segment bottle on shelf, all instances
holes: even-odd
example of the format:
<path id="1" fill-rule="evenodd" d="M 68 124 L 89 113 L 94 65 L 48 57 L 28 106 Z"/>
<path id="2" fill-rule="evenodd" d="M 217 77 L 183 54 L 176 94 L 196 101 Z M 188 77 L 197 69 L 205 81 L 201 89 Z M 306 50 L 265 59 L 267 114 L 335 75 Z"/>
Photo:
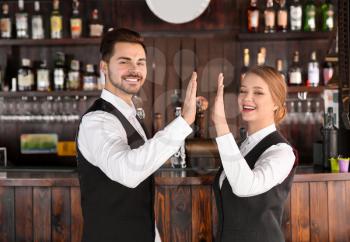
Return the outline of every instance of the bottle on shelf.
<path id="1" fill-rule="evenodd" d="M 32 69 L 31 66 L 31 60 L 26 58 L 23 58 L 21 62 L 21 66 L 18 70 L 18 77 L 17 75 L 18 83 L 18 90 L 21 91 L 33 91 L 35 86 L 34 78 L 34 74 Z"/>
<path id="2" fill-rule="evenodd" d="M 299 0 L 293 0 L 290 6 L 289 17 L 290 15 L 290 30 L 293 31 L 301 31 L 302 27 L 302 6 Z"/>
<path id="3" fill-rule="evenodd" d="M 56 54 L 54 64 L 54 69 L 53 73 L 54 79 L 53 78 L 54 86 L 54 90 L 61 91 L 59 90 L 64 90 L 65 84 L 66 73 L 65 72 L 65 54 L 62 52 L 56 52 Z"/>
<path id="4" fill-rule="evenodd" d="M 326 114 L 325 113 L 324 123 L 324 127 L 322 128 L 323 144 L 323 167 L 328 170 L 330 166 L 329 159 L 332 157 L 337 157 L 338 153 L 338 141 L 337 143 L 338 137 L 338 131 L 336 126 L 335 125 L 335 115 L 333 112 L 333 108 L 329 107 Z"/>
<path id="5" fill-rule="evenodd" d="M 37 90 L 40 91 L 49 91 L 51 90 L 50 85 L 50 72 L 48 68 L 47 69 L 47 64 L 46 60 L 42 60 L 39 66 L 39 67 L 36 72 L 37 74 Z"/>
<path id="6" fill-rule="evenodd" d="M 302 69 L 299 63 L 299 52 L 297 51 L 295 51 L 293 55 L 293 61 L 291 66 L 290 67 L 288 72 L 289 76 L 289 80 L 288 84 L 292 86 L 296 85 L 297 86 L 303 85 L 302 76 Z"/>
<path id="7" fill-rule="evenodd" d="M 86 71 L 84 75 L 83 76 L 83 90 L 89 90 L 87 91 L 96 90 L 97 88 L 97 77 L 95 72 L 94 65 L 92 64 L 87 64 L 86 67 Z"/>
<path id="8" fill-rule="evenodd" d="M 28 14 L 24 9 L 24 2 L 23 0 L 19 0 L 18 3 L 18 7 L 19 11 L 15 14 L 16 26 L 16 37 L 19 38 L 29 38 L 28 19 Z"/>
<path id="9" fill-rule="evenodd" d="M 325 32 L 328 31 L 332 31 L 334 27 L 334 5 L 333 5 L 331 0 L 325 0 L 323 4 L 321 6 L 321 11 L 322 21 L 321 30 Z"/>
<path id="10" fill-rule="evenodd" d="M 334 68 L 332 62 L 328 61 L 327 58 L 326 59 L 323 65 L 323 77 L 324 85 L 327 86 L 329 82 L 332 78 L 334 73 Z"/>
<path id="11" fill-rule="evenodd" d="M 79 90 L 81 87 L 81 79 L 80 66 L 80 62 L 77 60 L 73 59 L 72 61 L 71 59 L 70 69 L 68 73 L 67 86 L 67 90 Z"/>
<path id="12" fill-rule="evenodd" d="M 283 60 L 281 59 L 276 59 L 276 68 L 277 70 L 281 75 L 284 81 L 286 81 L 286 76 L 283 70 L 284 66 L 283 68 Z"/>
<path id="13" fill-rule="evenodd" d="M 244 77 L 249 68 L 250 63 L 250 59 L 249 50 L 248 48 L 245 48 L 243 52 L 243 67 L 241 68 L 240 79 L 242 80 Z"/>
<path id="14" fill-rule="evenodd" d="M 79 0 L 73 0 L 73 11 L 72 16 L 70 20 L 70 26 L 71 38 L 80 38 L 82 34 L 82 18 L 80 17 L 79 10 Z"/>
<path id="15" fill-rule="evenodd" d="M 178 151 L 170 158 L 172 168 L 185 168 L 187 167 L 186 162 L 185 146 L 185 142 L 183 142 L 180 147 Z M 181 116 L 182 110 L 182 108 L 180 107 L 176 107 L 175 110 L 175 117 Z"/>
<path id="16" fill-rule="evenodd" d="M 276 13 L 273 4 L 273 0 L 267 0 L 266 4 L 266 8 L 264 12 L 264 18 L 265 22 L 264 31 L 266 33 L 271 33 L 275 32 L 276 26 L 275 27 L 276 23 L 275 25 Z"/>
<path id="17" fill-rule="evenodd" d="M 286 0 L 279 0 L 279 6 L 277 12 L 277 30 L 280 32 L 287 32 L 288 24 L 288 12 L 286 6 Z"/>
<path id="18" fill-rule="evenodd" d="M 50 35 L 52 39 L 59 39 L 63 37 L 62 35 L 63 29 L 63 21 L 62 16 L 59 10 L 59 0 L 53 0 L 53 8 L 50 19 L 51 28 L 51 32 Z"/>
<path id="19" fill-rule="evenodd" d="M 314 1 L 315 0 L 308 0 L 305 5 L 304 8 L 304 17 L 303 30 L 306 32 L 312 32 L 316 31 L 316 7 Z"/>
<path id="20" fill-rule="evenodd" d="M 257 55 L 257 65 L 260 66 L 265 65 L 266 59 L 266 49 L 265 47 L 261 47 Z"/>
<path id="21" fill-rule="evenodd" d="M 99 18 L 99 14 L 98 9 L 94 9 L 91 14 L 91 21 L 89 25 L 89 36 L 92 37 L 101 37 L 103 33 L 103 29 L 104 27 L 102 23 Z"/>
<path id="22" fill-rule="evenodd" d="M 319 86 L 320 72 L 319 67 L 319 63 L 317 62 L 316 51 L 313 51 L 311 54 L 310 60 L 308 64 L 308 79 L 306 85 L 309 86 L 315 87 Z"/>
<path id="23" fill-rule="evenodd" d="M 0 22 L 1 38 L 12 38 L 12 22 L 11 18 L 9 14 L 9 6 L 7 3 L 3 3 L 2 6 L 2 14 L 0 18 Z"/>
<path id="24" fill-rule="evenodd" d="M 35 1 L 34 4 L 34 14 L 33 14 L 31 19 L 32 31 L 32 39 L 44 39 L 44 30 L 43 21 L 43 17 L 40 12 L 40 3 L 39 1 Z"/>
<path id="25" fill-rule="evenodd" d="M 248 32 L 258 32 L 259 26 L 259 10 L 257 6 L 257 0 L 250 0 L 250 4 L 247 11 Z"/>

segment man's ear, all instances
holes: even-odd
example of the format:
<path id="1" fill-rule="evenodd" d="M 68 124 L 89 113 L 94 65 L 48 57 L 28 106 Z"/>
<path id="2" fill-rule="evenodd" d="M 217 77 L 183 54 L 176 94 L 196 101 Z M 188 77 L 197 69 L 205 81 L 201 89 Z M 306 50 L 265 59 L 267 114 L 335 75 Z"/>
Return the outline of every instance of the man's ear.
<path id="1" fill-rule="evenodd" d="M 107 75 L 108 70 L 107 66 L 107 62 L 106 62 L 102 60 L 100 62 L 100 71 L 104 72 L 102 73 L 106 75 Z"/>

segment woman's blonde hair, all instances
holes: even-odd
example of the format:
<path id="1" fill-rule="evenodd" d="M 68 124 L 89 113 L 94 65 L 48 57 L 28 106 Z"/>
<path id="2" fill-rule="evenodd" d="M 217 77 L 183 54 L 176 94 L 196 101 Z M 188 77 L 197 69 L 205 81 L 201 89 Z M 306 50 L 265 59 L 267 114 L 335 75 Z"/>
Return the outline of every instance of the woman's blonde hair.
<path id="1" fill-rule="evenodd" d="M 247 74 L 251 73 L 256 75 L 262 78 L 267 84 L 269 88 L 272 98 L 274 102 L 277 106 L 277 110 L 275 111 L 274 118 L 276 124 L 280 123 L 284 118 L 287 112 L 285 104 L 287 93 L 287 86 L 285 81 L 281 74 L 274 68 L 269 66 L 255 66 L 248 70 Z"/>

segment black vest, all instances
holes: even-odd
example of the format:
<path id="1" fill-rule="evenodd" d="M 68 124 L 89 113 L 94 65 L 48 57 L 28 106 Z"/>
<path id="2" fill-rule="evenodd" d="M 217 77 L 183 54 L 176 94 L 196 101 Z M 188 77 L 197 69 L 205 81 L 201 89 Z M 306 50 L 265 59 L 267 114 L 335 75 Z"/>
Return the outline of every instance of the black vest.
<path id="1" fill-rule="evenodd" d="M 154 207 L 154 187 L 153 176 L 146 179 L 134 189 L 129 188 L 108 178 L 98 167 L 94 166 L 86 160 L 78 149 L 78 170 L 81 194 L 81 204 L 84 222 L 83 231 L 83 242 L 154 242 L 155 238 Z M 144 144 L 144 140 L 123 115 L 110 103 L 100 98 L 92 105 L 84 115 L 90 112 L 101 110 L 112 114 L 116 116 L 122 124 L 126 132 L 129 145 L 133 150 Z"/>
<path id="2" fill-rule="evenodd" d="M 284 203 L 290 191 L 295 170 L 295 166 L 286 179 L 281 184 L 277 185 L 268 191 L 259 195 L 248 197 L 239 197 L 234 194 L 226 177 L 224 180 L 220 191 L 219 180 L 222 169 L 221 167 L 215 178 L 214 189 L 218 211 L 219 225 L 218 223 L 217 242 L 281 242 L 285 241 L 281 227 L 283 213 Z M 263 152 L 271 146 L 280 143 L 287 143 L 287 141 L 276 131 L 268 135 L 253 148 L 245 157 L 250 168 L 253 169 L 256 162 Z"/>

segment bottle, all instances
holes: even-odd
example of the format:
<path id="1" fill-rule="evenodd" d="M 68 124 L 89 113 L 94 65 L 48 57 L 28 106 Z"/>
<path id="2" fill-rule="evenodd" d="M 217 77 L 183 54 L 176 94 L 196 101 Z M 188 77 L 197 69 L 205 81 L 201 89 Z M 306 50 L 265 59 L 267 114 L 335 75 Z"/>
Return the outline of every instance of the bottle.
<path id="1" fill-rule="evenodd" d="M 241 69 L 241 80 L 243 79 L 247 71 L 248 71 L 250 62 L 249 49 L 245 48 L 243 52 L 244 52 L 243 55 L 243 67 Z"/>
<path id="2" fill-rule="evenodd" d="M 334 73 L 334 70 L 332 62 L 328 61 L 327 58 L 326 59 L 323 66 L 323 77 L 324 85 L 327 86 L 329 82 L 332 78 Z"/>
<path id="3" fill-rule="evenodd" d="M 264 32 L 267 33 L 271 33 L 275 32 L 275 20 L 276 14 L 273 5 L 273 0 L 267 0 L 265 12 L 264 10 L 265 28 Z"/>
<path id="4" fill-rule="evenodd" d="M 277 59 L 276 62 L 276 68 L 277 70 L 281 75 L 284 81 L 286 81 L 286 76 L 283 70 L 283 60 L 281 59 Z"/>
<path id="5" fill-rule="evenodd" d="M 319 77 L 320 75 L 319 64 L 317 61 L 316 55 L 316 51 L 311 52 L 311 56 L 310 60 L 308 64 L 308 75 L 307 86 L 310 86 L 315 87 L 319 86 Z"/>
<path id="6" fill-rule="evenodd" d="M 316 8 L 315 4 L 313 0 L 308 0 L 304 7 L 304 17 L 303 30 L 307 32 L 311 32 L 316 31 Z"/>
<path id="7" fill-rule="evenodd" d="M 43 39 L 44 37 L 43 17 L 40 13 L 40 5 L 39 1 L 35 1 L 34 4 L 34 13 L 31 20 L 32 26 L 32 39 Z"/>
<path id="8" fill-rule="evenodd" d="M 97 88 L 97 77 L 95 73 L 94 66 L 91 64 L 87 64 L 86 67 L 86 71 L 84 75 L 83 76 L 83 90 L 96 90 Z"/>
<path id="9" fill-rule="evenodd" d="M 332 0 L 325 0 L 325 1 L 321 6 L 322 24 L 322 28 L 321 26 L 322 31 L 326 32 L 327 31 L 332 31 L 334 27 L 334 6 L 331 1 Z"/>
<path id="10" fill-rule="evenodd" d="M 293 31 L 301 31 L 302 25 L 302 6 L 299 1 L 300 0 L 293 0 L 293 1 L 290 6 L 290 30 Z"/>
<path id="11" fill-rule="evenodd" d="M 329 158 L 333 157 L 337 157 L 338 153 L 337 146 L 338 148 L 338 131 L 335 125 L 335 115 L 333 112 L 333 108 L 329 107 L 326 114 L 325 115 L 324 122 L 325 120 L 324 126 L 322 130 L 323 142 L 323 165 L 324 169 L 329 170 L 330 166 Z"/>
<path id="12" fill-rule="evenodd" d="M 178 151 L 170 158 L 171 164 L 173 168 L 186 168 L 186 162 L 185 157 L 186 159 L 185 148 L 185 142 L 183 142 Z M 175 117 L 177 117 L 181 116 L 182 111 L 181 107 L 176 107 L 175 110 Z"/>
<path id="13" fill-rule="evenodd" d="M 24 4 L 23 0 L 19 0 L 18 3 L 18 7 L 19 11 L 15 14 L 16 24 L 16 34 L 17 38 L 29 38 L 28 25 L 28 14 L 24 9 Z"/>
<path id="14" fill-rule="evenodd" d="M 279 3 L 279 7 L 277 11 L 277 30 L 281 32 L 287 32 L 288 22 L 288 12 L 286 6 L 286 0 L 280 0 Z"/>
<path id="15" fill-rule="evenodd" d="M 265 65 L 266 57 L 266 49 L 265 47 L 261 47 L 257 55 L 257 65 L 260 66 Z"/>
<path id="16" fill-rule="evenodd" d="M 41 61 L 40 65 L 36 72 L 37 72 L 37 90 L 40 91 L 50 91 L 50 72 L 48 68 L 47 67 L 47 63 L 44 59 L 43 61 Z"/>
<path id="17" fill-rule="evenodd" d="M 301 85 L 303 84 L 302 77 L 302 70 L 299 63 L 299 52 L 297 51 L 295 51 L 293 57 L 293 62 L 289 69 L 289 85 L 293 86 L 294 85 Z"/>
<path id="18" fill-rule="evenodd" d="M 89 36 L 92 37 L 101 37 L 103 33 L 103 29 L 104 27 L 102 23 L 99 18 L 99 14 L 98 9 L 94 9 L 92 12 L 91 17 L 91 21 L 89 27 Z"/>
<path id="19" fill-rule="evenodd" d="M 79 90 L 81 86 L 81 79 L 80 66 L 80 62 L 77 60 L 73 60 L 75 59 L 71 60 L 70 69 L 68 73 L 67 86 L 67 90 Z"/>
<path id="20" fill-rule="evenodd" d="M 29 59 L 23 58 L 21 67 L 18 70 L 18 90 L 21 91 L 33 91 L 34 89 L 35 82 L 34 81 L 34 76 L 33 72 L 31 68 L 31 62 Z"/>
<path id="21" fill-rule="evenodd" d="M 2 6 L 2 14 L 0 20 L 0 26 L 1 34 L 1 38 L 11 38 L 12 36 L 12 23 L 11 18 L 9 14 L 9 6 L 7 3 L 3 3 Z"/>
<path id="22" fill-rule="evenodd" d="M 63 90 L 64 90 L 65 82 L 65 76 L 66 78 L 65 71 L 65 67 L 64 69 L 65 63 L 65 57 L 64 53 L 60 52 L 56 52 L 53 75 L 54 77 L 53 83 L 54 81 L 54 89 L 58 91 Z"/>
<path id="23" fill-rule="evenodd" d="M 62 38 L 63 25 L 62 24 L 62 15 L 60 14 L 59 7 L 59 0 L 53 0 L 53 10 L 51 14 L 50 20 L 51 28 L 51 33 L 50 35 L 52 39 L 58 39 Z"/>
<path id="24" fill-rule="evenodd" d="M 257 6 L 257 0 L 251 0 L 250 2 L 250 6 L 249 6 L 247 11 L 248 23 L 248 32 L 258 32 L 259 24 L 259 10 Z"/>
<path id="25" fill-rule="evenodd" d="M 71 34 L 71 38 L 80 38 L 82 33 L 82 20 L 80 16 L 79 15 L 79 1 L 77 0 L 73 0 L 73 12 L 72 16 L 70 20 Z"/>

